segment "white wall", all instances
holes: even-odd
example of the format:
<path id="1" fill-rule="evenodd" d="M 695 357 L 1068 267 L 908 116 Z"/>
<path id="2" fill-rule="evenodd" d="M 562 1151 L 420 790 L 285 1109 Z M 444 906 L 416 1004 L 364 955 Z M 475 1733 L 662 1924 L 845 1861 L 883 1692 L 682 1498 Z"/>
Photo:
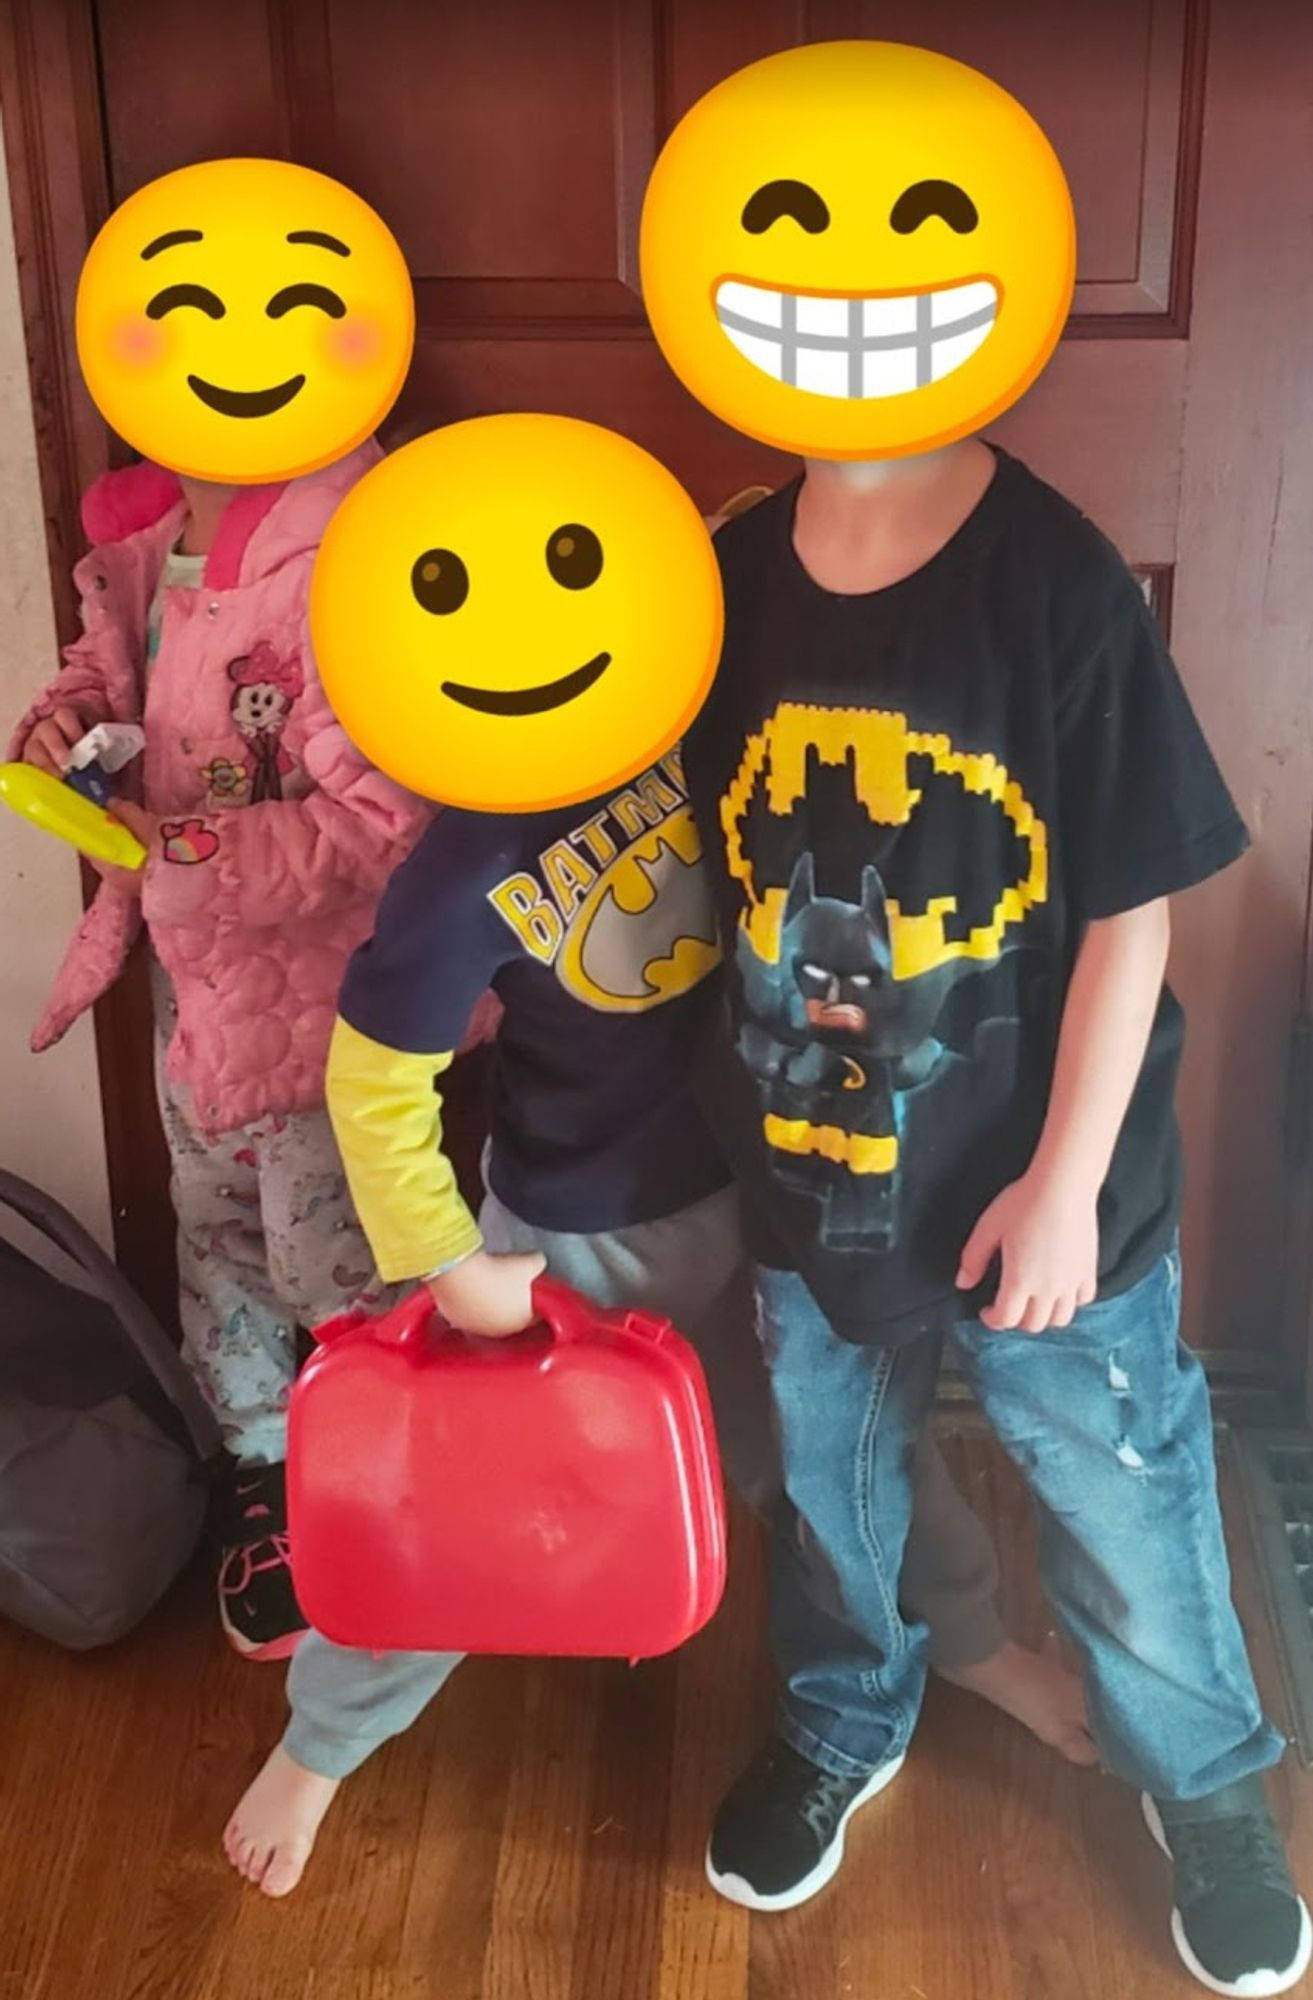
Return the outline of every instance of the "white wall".
<path id="1" fill-rule="evenodd" d="M 28 1051 L 28 1039 L 67 939 L 80 917 L 79 870 L 74 853 L 0 808 L 0 1164 L 57 1194 L 109 1248 L 110 1218 L 98 1074 L 90 1022 L 82 1021 L 59 1048 L 35 1059 Z M 0 741 L 5 737 L 30 695 L 51 674 L 57 657 L 4 154 L 0 145 L 0 499 Z"/>

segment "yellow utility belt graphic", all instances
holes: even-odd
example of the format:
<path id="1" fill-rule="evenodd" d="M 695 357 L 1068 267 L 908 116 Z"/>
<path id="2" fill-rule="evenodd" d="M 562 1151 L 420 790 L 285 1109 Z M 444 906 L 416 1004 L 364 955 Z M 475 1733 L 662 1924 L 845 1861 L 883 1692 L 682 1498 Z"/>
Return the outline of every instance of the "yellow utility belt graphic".
<path id="1" fill-rule="evenodd" d="M 799 1157 L 815 1155 L 862 1175 L 889 1175 L 897 1169 L 899 1152 L 897 1138 L 892 1135 L 866 1135 L 845 1131 L 834 1125 L 814 1125 L 802 1119 L 787 1119 L 775 1114 L 767 1114 L 763 1121 L 764 1136 L 772 1147 Z"/>

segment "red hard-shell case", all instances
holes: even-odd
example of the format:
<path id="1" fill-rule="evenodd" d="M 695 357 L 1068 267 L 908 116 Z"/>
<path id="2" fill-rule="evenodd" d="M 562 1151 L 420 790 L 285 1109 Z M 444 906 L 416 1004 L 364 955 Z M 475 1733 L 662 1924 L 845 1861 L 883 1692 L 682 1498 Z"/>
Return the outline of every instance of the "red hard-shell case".
<path id="1" fill-rule="evenodd" d="M 355 1313 L 325 1324 L 291 1398 L 288 1460 L 289 1537 L 297 1596 L 310 1623 L 332 1641 L 373 1651 L 424 1650 L 498 1654 L 654 1657 L 680 1645 L 708 1622 L 724 1591 L 726 1552 L 723 1491 L 705 1378 L 695 1352 L 668 1322 L 636 1311 L 602 1311 L 552 1279 L 534 1284 L 537 1325 L 508 1341 L 471 1340 L 446 1326 L 423 1290 L 380 1318 Z"/>

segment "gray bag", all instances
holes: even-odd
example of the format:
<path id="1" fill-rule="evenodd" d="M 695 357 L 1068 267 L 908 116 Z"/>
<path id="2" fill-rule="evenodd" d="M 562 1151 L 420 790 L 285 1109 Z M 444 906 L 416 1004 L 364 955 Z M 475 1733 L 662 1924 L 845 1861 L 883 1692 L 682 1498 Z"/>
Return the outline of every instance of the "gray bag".
<path id="1" fill-rule="evenodd" d="M 0 1170 L 0 1210 L 24 1220 L 78 1268 L 69 1283 L 0 1234 L 0 1614 L 63 1646 L 80 1650 L 108 1643 L 126 1633 L 152 1608 L 191 1556 L 205 1523 L 211 1466 L 220 1445 L 217 1424 L 163 1328 L 92 1238 L 58 1203 L 17 1177 Z"/>

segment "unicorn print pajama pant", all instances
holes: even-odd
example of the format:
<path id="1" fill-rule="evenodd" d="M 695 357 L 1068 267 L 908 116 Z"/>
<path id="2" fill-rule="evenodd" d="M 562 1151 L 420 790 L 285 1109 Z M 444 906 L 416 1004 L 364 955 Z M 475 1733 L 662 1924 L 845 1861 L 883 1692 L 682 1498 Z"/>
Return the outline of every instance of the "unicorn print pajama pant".
<path id="1" fill-rule="evenodd" d="M 175 1021 L 168 983 L 155 968 L 156 1078 L 161 1115 L 171 1159 L 173 1204 L 177 1220 L 180 1306 L 184 1358 L 218 1417 L 228 1450 L 244 1464 L 276 1463 L 285 1458 L 286 1406 L 296 1371 L 298 1329 L 309 1330 L 352 1304 L 390 1304 L 353 1208 L 326 1110 L 271 1116 L 208 1141 L 191 1124 L 185 1097 L 166 1077 L 164 1057 Z"/>

